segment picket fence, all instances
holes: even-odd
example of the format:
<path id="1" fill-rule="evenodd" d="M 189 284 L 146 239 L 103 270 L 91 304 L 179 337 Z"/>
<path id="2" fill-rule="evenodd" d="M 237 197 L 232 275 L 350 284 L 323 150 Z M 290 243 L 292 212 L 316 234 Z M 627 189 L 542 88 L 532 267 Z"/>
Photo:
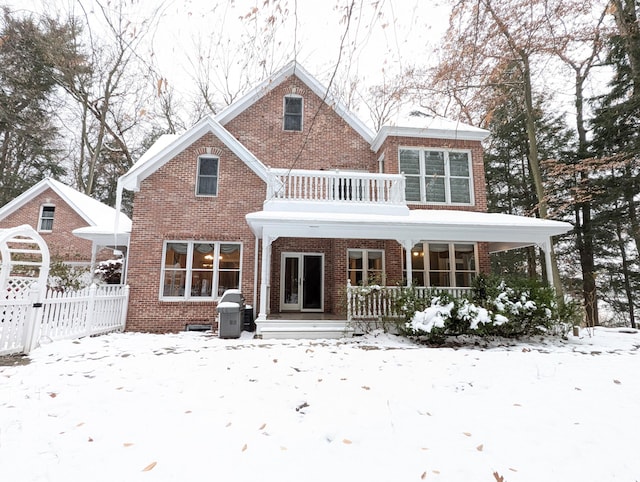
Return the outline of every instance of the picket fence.
<path id="1" fill-rule="evenodd" d="M 10 291 L 0 302 L 0 355 L 23 353 L 27 354 L 41 342 L 77 338 L 124 330 L 125 326 L 129 293 L 129 287 L 125 285 L 95 285 L 76 291 L 58 291 L 48 288 L 43 300 L 38 284 L 34 283 L 25 289 Z"/>

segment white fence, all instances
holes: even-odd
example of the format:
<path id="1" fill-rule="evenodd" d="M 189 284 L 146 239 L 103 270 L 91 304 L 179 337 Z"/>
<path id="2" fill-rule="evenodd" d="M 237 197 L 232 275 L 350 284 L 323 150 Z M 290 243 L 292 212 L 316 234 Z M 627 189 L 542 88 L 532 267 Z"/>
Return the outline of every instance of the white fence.
<path id="1" fill-rule="evenodd" d="M 19 353 L 27 353 L 43 339 L 55 340 L 70 339 L 116 331 L 122 331 L 125 326 L 129 293 L 129 287 L 122 285 L 91 286 L 78 291 L 60 292 L 51 289 L 47 291 L 44 300 L 40 300 L 40 292 L 35 284 L 27 289 L 11 292 L 0 300 L 0 355 Z"/>

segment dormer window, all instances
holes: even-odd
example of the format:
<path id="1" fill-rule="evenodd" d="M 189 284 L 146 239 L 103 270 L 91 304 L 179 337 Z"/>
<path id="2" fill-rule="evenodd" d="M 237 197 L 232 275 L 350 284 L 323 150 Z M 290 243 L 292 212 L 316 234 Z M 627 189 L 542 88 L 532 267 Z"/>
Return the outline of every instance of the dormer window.
<path id="1" fill-rule="evenodd" d="M 55 206 L 49 205 L 42 205 L 41 208 L 39 220 L 38 225 L 38 231 L 44 232 L 48 232 L 52 231 L 54 218 Z"/>
<path id="2" fill-rule="evenodd" d="M 198 169 L 197 178 L 196 195 L 201 196 L 217 196 L 218 192 L 218 182 L 219 158 L 215 156 L 207 155 L 198 157 Z"/>
<path id="3" fill-rule="evenodd" d="M 303 98 L 298 95 L 288 95 L 284 97 L 284 131 L 302 131 L 303 102 Z"/>

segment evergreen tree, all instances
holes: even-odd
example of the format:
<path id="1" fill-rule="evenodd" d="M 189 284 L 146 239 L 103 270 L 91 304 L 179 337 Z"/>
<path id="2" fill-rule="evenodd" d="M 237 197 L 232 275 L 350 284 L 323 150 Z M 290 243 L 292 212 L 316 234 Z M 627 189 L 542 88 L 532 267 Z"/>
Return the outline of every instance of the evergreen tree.
<path id="1" fill-rule="evenodd" d="M 59 32 L 57 28 L 37 22 L 32 18 L 18 18 L 5 8 L 0 19 L 0 115 L 0 206 L 5 204 L 29 187 L 46 176 L 58 177 L 64 173 L 64 169 L 59 163 L 59 153 L 56 147 L 57 131 L 52 122 L 53 107 L 51 103 L 55 85 L 53 79 L 52 47 Z"/>
<path id="2" fill-rule="evenodd" d="M 523 215 L 539 215 L 537 209 L 538 203 L 532 180 L 528 155 L 529 149 L 525 115 L 522 111 L 518 90 L 509 88 L 510 83 L 504 83 L 502 101 L 493 112 L 488 126 L 492 134 L 491 143 L 485 154 L 485 168 L 487 184 L 487 198 L 489 211 Z M 569 143 L 570 136 L 561 118 L 550 118 L 544 114 L 542 98 L 536 102 L 536 129 L 538 133 L 538 148 L 541 159 L 558 158 Z M 492 267 L 494 272 L 506 274 L 525 274 L 533 278 L 541 273 L 546 275 L 544 262 L 534 246 L 495 254 L 492 258 Z"/>
<path id="3" fill-rule="evenodd" d="M 594 218 L 602 238 L 598 244 L 598 254 L 604 261 L 601 266 L 605 278 L 600 282 L 608 292 L 607 297 L 615 308 L 624 306 L 631 326 L 635 327 L 635 299 L 638 250 L 640 246 L 640 216 L 637 198 L 640 193 L 640 52 L 640 33 L 638 29 L 638 6 L 634 0 L 613 0 L 611 6 L 617 29 L 615 34 L 610 37 L 607 60 L 614 70 L 609 92 L 595 100 L 595 115 L 593 121 L 593 139 L 591 147 L 598 162 L 597 172 L 593 174 L 594 192 L 598 193 L 599 207 Z"/>

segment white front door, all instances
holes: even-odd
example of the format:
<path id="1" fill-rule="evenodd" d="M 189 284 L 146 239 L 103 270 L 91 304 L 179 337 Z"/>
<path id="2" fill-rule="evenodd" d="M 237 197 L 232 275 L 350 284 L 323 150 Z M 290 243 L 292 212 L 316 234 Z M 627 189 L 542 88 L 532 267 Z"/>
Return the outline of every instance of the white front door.
<path id="1" fill-rule="evenodd" d="M 281 311 L 300 311 L 323 312 L 324 257 L 323 253 L 283 253 L 281 263 Z"/>

